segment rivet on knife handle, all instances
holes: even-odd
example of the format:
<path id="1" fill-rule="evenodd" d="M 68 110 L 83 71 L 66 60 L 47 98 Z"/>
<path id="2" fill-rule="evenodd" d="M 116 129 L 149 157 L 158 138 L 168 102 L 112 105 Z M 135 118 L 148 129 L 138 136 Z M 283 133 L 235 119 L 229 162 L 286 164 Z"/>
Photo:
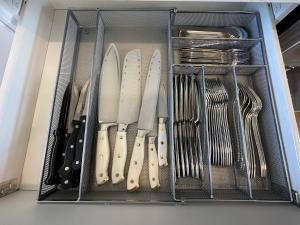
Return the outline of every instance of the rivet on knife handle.
<path id="1" fill-rule="evenodd" d="M 109 179 L 108 173 L 108 169 L 110 154 L 110 149 L 108 135 L 108 127 L 112 125 L 110 124 L 101 124 L 101 128 L 98 132 L 97 146 L 96 155 L 96 181 L 98 185 L 100 185 L 106 183 Z"/>
<path id="2" fill-rule="evenodd" d="M 152 189 L 155 189 L 160 187 L 159 179 L 158 164 L 158 159 L 155 144 L 155 137 L 149 137 L 148 150 L 148 158 L 149 164 L 148 162 L 149 172 L 149 177 L 150 185 Z"/>
<path id="3" fill-rule="evenodd" d="M 134 146 L 130 162 L 127 181 L 127 190 L 130 191 L 134 191 L 139 188 L 139 179 L 141 171 L 143 166 L 144 158 L 144 147 L 145 137 L 147 133 L 147 131 L 142 130 L 138 130 L 138 132 L 137 136 L 135 140 Z"/>
<path id="4" fill-rule="evenodd" d="M 118 131 L 116 135 L 115 147 L 114 151 L 112 169 L 112 175 L 111 173 L 112 179 L 112 183 L 115 184 L 122 182 L 125 178 L 124 173 L 125 164 L 127 155 L 127 133 L 126 131 L 127 125 L 123 124 L 119 124 L 118 127 Z"/>
<path id="5" fill-rule="evenodd" d="M 165 118 L 159 118 L 158 138 L 158 160 L 159 166 L 168 166 L 167 148 L 167 136 L 166 127 Z"/>

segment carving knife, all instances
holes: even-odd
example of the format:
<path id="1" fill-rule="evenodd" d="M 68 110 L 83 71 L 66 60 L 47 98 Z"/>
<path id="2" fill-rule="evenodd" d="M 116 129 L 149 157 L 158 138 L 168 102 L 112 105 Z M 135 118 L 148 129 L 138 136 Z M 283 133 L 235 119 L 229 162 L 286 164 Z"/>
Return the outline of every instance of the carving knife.
<path id="1" fill-rule="evenodd" d="M 110 44 L 105 54 L 103 61 L 100 77 L 100 81 L 98 101 L 98 120 L 100 125 L 100 129 L 98 132 L 97 148 L 96 157 L 96 181 L 98 185 L 106 183 L 109 179 L 108 173 L 108 169 L 110 154 L 110 149 L 108 137 L 108 128 L 114 125 L 116 125 L 118 113 L 118 107 L 120 92 L 120 67 L 118 50 L 114 44 Z"/>
<path id="2" fill-rule="evenodd" d="M 156 149 L 156 145 L 155 140 L 157 136 L 157 130 L 158 128 L 157 123 L 157 119 L 155 119 L 154 122 L 152 131 L 148 134 L 148 163 L 149 175 L 149 179 L 150 185 L 152 189 L 156 189 L 160 187 L 159 176 L 158 156 L 157 153 Z"/>
<path id="3" fill-rule="evenodd" d="M 81 123 L 80 118 L 83 110 L 87 92 L 88 90 L 89 84 L 89 80 L 87 80 L 83 86 L 81 90 L 79 98 L 74 115 L 73 121 L 72 122 L 73 126 L 73 130 L 68 139 L 67 144 L 65 150 L 65 154 L 63 164 L 59 170 L 58 171 L 60 177 L 60 181 L 62 188 L 66 188 L 65 189 L 76 186 L 76 182 L 73 182 L 72 179 L 73 174 L 72 165 L 74 159 L 75 153 L 76 142 L 79 130 Z"/>
<path id="4" fill-rule="evenodd" d="M 166 121 L 168 116 L 167 107 L 167 101 L 166 88 L 165 84 L 162 84 L 160 88 L 158 104 L 158 117 L 159 121 L 158 130 L 158 160 L 159 166 L 166 166 L 168 165 L 167 148 L 167 140 Z"/>
<path id="5" fill-rule="evenodd" d="M 132 123 L 137 122 L 139 116 L 139 112 L 141 103 L 141 54 L 139 49 L 135 49 L 129 52 L 128 52 L 124 59 L 122 75 L 122 79 L 118 111 L 118 129 L 116 137 L 114 153 L 113 157 L 112 170 L 111 177 L 112 175 L 112 183 L 114 184 L 122 182 L 125 179 L 124 174 L 124 170 L 127 154 L 127 126 Z"/>
<path id="6" fill-rule="evenodd" d="M 127 182 L 127 191 L 133 191 L 139 188 L 139 177 L 142 169 L 144 158 L 144 147 L 145 137 L 153 128 L 153 124 L 155 119 L 156 113 L 156 109 L 160 84 L 161 72 L 161 55 L 160 50 L 156 49 L 153 54 L 150 63 L 143 97 L 140 112 L 138 123 L 138 132 L 135 141 L 129 167 Z"/>

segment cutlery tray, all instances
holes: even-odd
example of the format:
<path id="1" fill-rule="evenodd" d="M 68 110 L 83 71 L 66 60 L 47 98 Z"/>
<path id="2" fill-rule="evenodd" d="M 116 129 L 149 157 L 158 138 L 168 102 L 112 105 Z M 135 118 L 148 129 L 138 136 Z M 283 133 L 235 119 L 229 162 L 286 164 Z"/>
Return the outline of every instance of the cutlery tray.
<path id="1" fill-rule="evenodd" d="M 291 201 L 291 195 L 289 186 L 284 154 L 281 143 L 281 138 L 272 96 L 273 89 L 269 80 L 268 66 L 264 56 L 264 45 L 260 25 L 259 15 L 255 13 L 231 12 L 176 12 L 176 10 L 130 10 L 115 11 L 107 10 L 90 11 L 82 10 L 72 10 L 68 12 L 60 69 L 58 75 L 49 133 L 42 174 L 40 189 L 38 198 L 39 202 L 79 202 L 174 203 L 178 201 L 223 200 L 268 201 Z M 168 82 L 168 155 L 169 166 L 159 169 L 161 187 L 156 190 L 151 190 L 148 178 L 148 163 L 147 144 L 145 148 L 145 159 L 140 179 L 140 190 L 131 193 L 126 191 L 126 182 L 112 186 L 111 181 L 97 187 L 95 180 L 95 159 L 98 127 L 97 110 L 100 73 L 103 55 L 108 45 L 112 42 L 116 44 L 120 56 L 121 68 L 125 54 L 135 48 L 141 49 L 142 63 L 142 93 L 144 88 L 150 57 L 155 49 L 160 48 L 162 55 L 162 78 Z M 240 109 L 237 84 L 239 82 L 252 87 L 263 101 L 264 106 L 260 114 L 259 125 L 268 168 L 268 176 L 263 179 L 250 179 L 247 166 L 241 171 L 235 163 L 230 167 L 217 168 L 211 164 L 211 153 L 208 147 L 208 130 L 205 97 L 205 82 L 207 78 L 220 78 L 224 83 L 229 95 L 230 128 L 234 150 L 243 156 L 247 165 L 245 145 Z M 80 84 L 91 74 L 91 81 L 89 89 L 87 117 L 81 174 L 79 187 L 65 190 L 56 185 L 45 185 L 44 181 L 49 169 L 49 156 L 52 150 L 53 142 L 53 133 L 57 127 L 62 98 L 66 85 L 70 80 L 74 80 Z M 203 153 L 203 179 L 184 178 L 176 179 L 175 165 L 174 122 L 173 76 L 177 74 L 193 74 L 196 78 L 200 88 L 200 101 L 199 105 L 201 113 L 200 124 L 201 146 Z M 210 65 L 180 64 L 178 57 L 178 49 L 196 46 L 210 46 L 217 49 L 244 48 L 251 52 L 250 65 Z M 243 26 L 249 34 L 248 39 L 207 39 L 179 37 L 176 32 L 179 26 L 204 26 L 211 27 L 234 26 Z M 137 128 L 136 123 L 129 126 L 127 135 L 128 139 L 128 152 L 125 167 L 125 177 L 126 177 Z M 109 129 L 110 147 L 113 151 L 117 126 Z M 111 169 L 110 159 L 109 176 Z"/>

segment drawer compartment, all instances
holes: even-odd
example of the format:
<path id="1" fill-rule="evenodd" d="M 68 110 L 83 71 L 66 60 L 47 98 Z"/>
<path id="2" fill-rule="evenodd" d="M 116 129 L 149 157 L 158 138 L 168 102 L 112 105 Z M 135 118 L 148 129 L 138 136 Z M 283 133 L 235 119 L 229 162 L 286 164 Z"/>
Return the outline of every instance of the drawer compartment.
<path id="1" fill-rule="evenodd" d="M 97 11 L 71 10 L 68 16 L 60 68 L 56 91 L 39 196 L 39 201 L 115 202 L 142 202 L 155 203 L 164 202 L 213 200 L 262 201 L 291 201 L 285 160 L 273 97 L 273 91 L 269 76 L 259 15 L 255 13 L 227 12 L 177 12 L 172 10 L 150 11 L 127 10 L 122 11 L 104 10 Z M 95 171 L 97 144 L 97 134 L 99 129 L 98 110 L 98 97 L 102 63 L 104 53 L 111 43 L 115 44 L 118 50 L 120 59 L 120 68 L 123 68 L 123 61 L 127 52 L 137 48 L 141 50 L 142 94 L 144 89 L 150 59 L 155 49 L 160 49 L 162 56 L 162 82 L 167 83 L 168 109 L 167 131 L 168 135 L 168 166 L 159 168 L 160 189 L 152 190 L 149 183 L 147 137 L 146 139 L 144 164 L 141 172 L 139 189 L 129 193 L 126 188 L 126 180 L 134 143 L 137 132 L 137 123 L 130 124 L 127 129 L 127 157 L 125 165 L 125 181 L 119 184 L 112 184 L 111 179 L 103 185 L 97 185 Z M 58 185 L 44 185 L 49 169 L 49 158 L 53 151 L 54 132 L 57 128 L 63 94 L 69 82 L 74 81 L 81 86 L 90 75 L 87 115 L 83 148 L 80 181 L 79 186 L 65 190 Z M 267 167 L 267 176 L 262 178 L 251 175 L 251 160 L 243 114 L 241 107 L 240 84 L 251 87 L 261 100 L 263 105 L 258 117 L 258 127 Z M 226 63 L 182 62 L 180 50 L 201 49 L 228 51 L 239 49 L 249 53 L 246 63 L 237 63 L 233 60 Z M 238 38 L 229 38 L 185 37 L 180 33 L 182 29 L 234 27 L 241 27 L 248 32 L 248 37 Z M 111 126 L 109 131 L 110 157 L 108 171 L 111 178 L 112 162 L 117 130 L 117 126 Z M 212 103 L 208 101 L 217 96 L 216 105 L 212 110 Z M 227 110 L 220 111 L 217 104 L 226 105 Z M 71 68 L 66 72 L 61 70 L 67 66 Z M 178 109 L 180 104 L 188 109 Z M 222 100 L 218 103 L 221 89 Z"/>

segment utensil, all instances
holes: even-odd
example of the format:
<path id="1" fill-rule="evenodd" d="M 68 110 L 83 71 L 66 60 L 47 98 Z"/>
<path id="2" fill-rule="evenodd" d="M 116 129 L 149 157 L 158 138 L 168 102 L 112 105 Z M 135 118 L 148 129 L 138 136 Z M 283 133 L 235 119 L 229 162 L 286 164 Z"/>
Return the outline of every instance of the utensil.
<path id="1" fill-rule="evenodd" d="M 110 44 L 105 54 L 103 61 L 102 68 L 100 76 L 100 82 L 98 102 L 98 118 L 100 126 L 100 130 L 98 132 L 98 138 L 96 158 L 96 181 L 98 185 L 104 184 L 109 180 L 108 171 L 108 167 L 110 155 L 110 149 L 108 137 L 108 128 L 112 126 L 116 125 L 118 113 L 118 108 L 120 92 L 120 67 L 118 50 L 114 44 Z"/>
<path id="2" fill-rule="evenodd" d="M 155 119 L 154 122 L 152 131 L 148 134 L 148 158 L 149 176 L 149 180 L 151 188 L 152 189 L 156 189 L 160 187 L 159 176 L 159 164 L 158 157 L 156 149 L 156 145 L 155 140 L 157 136 L 157 131 L 158 127 L 157 123 L 157 119 Z"/>
<path id="3" fill-rule="evenodd" d="M 47 185 L 53 185 L 59 183 L 59 181 L 57 171 L 60 167 L 61 162 L 63 158 L 62 153 L 63 155 L 63 141 L 65 137 L 67 122 L 68 118 L 67 120 L 68 113 L 72 112 L 69 107 L 72 87 L 71 84 L 68 84 L 65 90 L 65 91 L 62 102 L 57 129 L 53 132 L 54 140 L 49 160 L 49 165 L 47 177 L 46 176 L 45 183 Z"/>
<path id="4" fill-rule="evenodd" d="M 237 38 L 241 39 L 244 38 L 248 38 L 248 34 L 244 28 L 240 27 L 233 26 L 231 27 L 210 27 L 190 26 L 186 26 L 182 27 L 179 27 L 178 37 L 183 37 L 197 38 L 208 39 L 227 38 L 234 39 L 232 38 Z"/>
<path id="5" fill-rule="evenodd" d="M 132 191 L 136 190 L 139 186 L 139 177 L 142 169 L 144 158 L 144 147 L 145 137 L 153 128 L 153 123 L 155 118 L 156 112 L 156 108 L 158 97 L 160 83 L 161 73 L 161 53 L 159 49 L 156 49 L 153 54 L 150 62 L 149 69 L 144 92 L 138 123 L 138 132 L 136 137 L 132 154 L 128 173 L 127 184 L 127 190 Z"/>
<path id="6" fill-rule="evenodd" d="M 167 142 L 167 138 L 166 121 L 168 116 L 167 105 L 167 101 L 166 88 L 165 84 L 161 84 L 159 93 L 158 108 L 158 118 L 159 122 L 158 129 L 158 160 L 159 166 L 168 166 L 168 160 L 167 151 L 168 147 Z"/>
<path id="7" fill-rule="evenodd" d="M 127 154 L 127 126 L 137 121 L 139 114 L 141 102 L 141 54 L 139 49 L 135 49 L 127 53 L 124 60 L 122 75 L 121 89 L 120 94 L 118 116 L 117 120 L 118 124 L 118 130 L 116 136 L 115 146 L 112 165 L 112 171 L 111 175 L 113 184 L 119 183 L 125 179 L 124 174 L 124 170 Z"/>
<path id="8" fill-rule="evenodd" d="M 81 89 L 79 98 L 74 115 L 73 122 L 72 120 L 73 128 L 72 133 L 71 133 L 66 146 L 64 159 L 63 163 L 61 167 L 58 171 L 60 179 L 61 187 L 65 189 L 76 186 L 78 183 L 74 180 L 72 180 L 73 174 L 72 164 L 74 159 L 75 153 L 76 142 L 81 124 L 81 118 L 82 112 L 84 108 L 86 96 L 86 94 L 88 90 L 89 84 L 89 80 L 87 80 Z"/>

